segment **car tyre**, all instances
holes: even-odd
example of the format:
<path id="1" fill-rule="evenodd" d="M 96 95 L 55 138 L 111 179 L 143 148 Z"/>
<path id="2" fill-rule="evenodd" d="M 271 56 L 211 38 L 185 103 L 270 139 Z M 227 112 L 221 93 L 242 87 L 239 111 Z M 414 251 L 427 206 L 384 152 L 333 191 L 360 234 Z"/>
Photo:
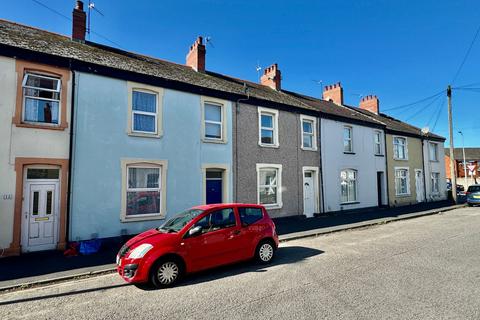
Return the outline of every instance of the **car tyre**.
<path id="1" fill-rule="evenodd" d="M 256 259 L 259 263 L 264 264 L 270 264 L 273 259 L 275 255 L 276 248 L 274 244 L 271 240 L 262 240 L 258 245 L 256 249 L 255 256 Z"/>
<path id="2" fill-rule="evenodd" d="M 181 278 L 183 274 L 183 266 L 179 259 L 173 258 L 165 258 L 157 261 L 153 266 L 151 270 L 151 282 L 155 287 L 160 289 L 174 286 Z"/>

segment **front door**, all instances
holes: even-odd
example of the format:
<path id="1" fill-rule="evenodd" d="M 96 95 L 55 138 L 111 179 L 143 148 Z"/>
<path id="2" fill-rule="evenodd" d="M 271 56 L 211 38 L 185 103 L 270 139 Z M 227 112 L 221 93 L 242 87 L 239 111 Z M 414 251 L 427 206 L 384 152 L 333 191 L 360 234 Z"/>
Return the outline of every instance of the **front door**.
<path id="1" fill-rule="evenodd" d="M 303 190 L 304 194 L 304 215 L 307 217 L 313 217 L 315 212 L 315 190 L 314 177 L 313 179 L 314 173 L 311 171 L 305 171 L 304 173 L 304 177 L 303 182 L 304 186 Z"/>
<path id="2" fill-rule="evenodd" d="M 23 236 L 22 247 L 23 251 L 34 251 L 55 249 L 58 240 L 58 229 L 57 225 L 59 208 L 58 201 L 59 182 L 51 181 L 53 182 L 27 182 L 24 197 L 24 221 L 22 231 Z"/>
<path id="3" fill-rule="evenodd" d="M 222 171 L 214 170 L 207 170 L 206 173 L 206 204 L 211 204 L 222 203 L 223 195 L 222 193 L 223 185 L 222 177 L 223 173 Z"/>
<path id="4" fill-rule="evenodd" d="M 417 202 L 422 202 L 425 200 L 424 187 L 424 182 L 422 170 L 418 169 L 415 169 L 415 173 L 416 193 L 416 198 Z"/>

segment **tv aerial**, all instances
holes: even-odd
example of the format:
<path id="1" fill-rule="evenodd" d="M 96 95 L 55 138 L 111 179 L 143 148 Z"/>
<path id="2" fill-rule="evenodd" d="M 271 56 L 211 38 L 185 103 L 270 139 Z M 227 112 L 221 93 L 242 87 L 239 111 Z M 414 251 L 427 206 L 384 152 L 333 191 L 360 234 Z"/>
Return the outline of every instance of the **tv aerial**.
<path id="1" fill-rule="evenodd" d="M 212 37 L 210 36 L 204 36 L 205 42 L 206 45 L 210 45 L 212 48 L 216 48 L 215 47 L 212 41 Z"/>
<path id="2" fill-rule="evenodd" d="M 100 10 L 96 8 L 95 3 L 90 0 L 89 0 L 88 5 L 87 21 L 88 20 L 87 32 L 90 37 L 91 25 L 91 12 L 92 10 L 95 11 L 103 17 L 104 17 L 104 15 Z"/>

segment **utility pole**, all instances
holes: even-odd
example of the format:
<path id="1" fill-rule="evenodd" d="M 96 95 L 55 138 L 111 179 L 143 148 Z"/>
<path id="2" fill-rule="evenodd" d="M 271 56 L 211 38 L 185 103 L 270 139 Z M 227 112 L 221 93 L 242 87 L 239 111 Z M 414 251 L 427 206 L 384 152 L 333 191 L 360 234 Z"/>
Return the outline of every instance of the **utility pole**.
<path id="1" fill-rule="evenodd" d="M 455 164 L 454 153 L 453 134 L 453 130 L 452 109 L 451 100 L 452 92 L 451 87 L 449 84 L 447 88 L 448 108 L 449 133 L 450 139 L 450 166 L 451 184 L 452 196 L 455 203 L 457 203 L 457 194 L 456 181 Z"/>

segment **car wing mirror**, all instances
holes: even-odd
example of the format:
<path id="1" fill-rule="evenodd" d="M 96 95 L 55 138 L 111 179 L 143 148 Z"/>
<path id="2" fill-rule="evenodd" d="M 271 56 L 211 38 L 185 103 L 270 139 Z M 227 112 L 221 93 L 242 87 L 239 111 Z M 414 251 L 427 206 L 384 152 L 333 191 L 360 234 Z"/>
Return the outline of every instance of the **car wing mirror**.
<path id="1" fill-rule="evenodd" d="M 188 231 L 188 236 L 191 237 L 193 237 L 201 234 L 203 229 L 202 226 L 196 226 L 192 228 Z"/>

